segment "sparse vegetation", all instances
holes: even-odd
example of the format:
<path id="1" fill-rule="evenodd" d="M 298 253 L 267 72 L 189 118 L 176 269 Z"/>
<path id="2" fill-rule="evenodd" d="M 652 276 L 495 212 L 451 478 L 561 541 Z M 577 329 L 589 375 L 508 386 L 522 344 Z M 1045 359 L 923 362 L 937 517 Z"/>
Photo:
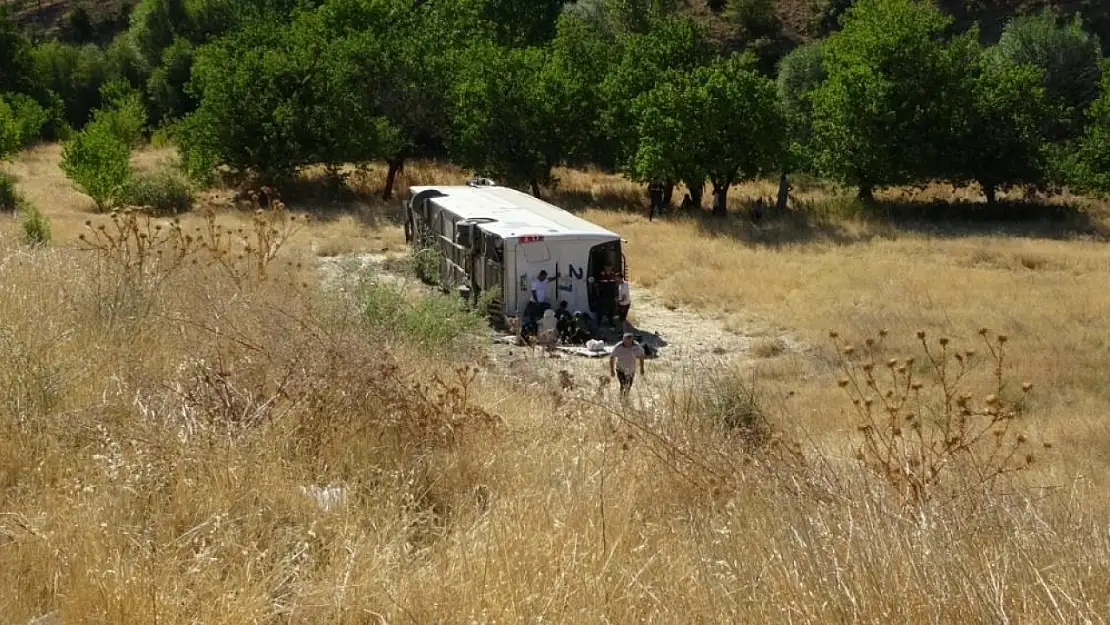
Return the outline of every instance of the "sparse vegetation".
<path id="1" fill-rule="evenodd" d="M 16 211 L 20 206 L 22 199 L 16 187 L 16 181 L 13 175 L 0 170 L 0 211 L 8 213 Z"/>
<path id="2" fill-rule="evenodd" d="M 404 286 L 383 281 L 371 274 L 361 276 L 357 281 L 357 292 L 358 304 L 365 318 L 381 332 L 394 335 L 438 355 L 472 353 L 485 326 L 483 316 L 459 298 L 444 294 L 430 294 L 416 298 Z"/>
<path id="3" fill-rule="evenodd" d="M 721 1 L 415 2 L 408 0 L 142 0 L 127 20 L 119 3 L 53 4 L 60 28 L 19 0 L 12 21 L 0 10 L 0 209 L 14 213 L 0 227 L 0 618 L 6 622 L 223 623 L 592 621 L 619 623 L 1100 621 L 1110 608 L 1106 598 L 1105 490 L 1110 322 L 1107 204 L 1062 192 L 1106 193 L 1110 80 L 1100 66 L 1107 17 L 1068 21 L 1046 13 L 1013 20 L 993 3 Z M 461 182 L 477 171 L 494 173 L 621 233 L 632 274 L 634 326 L 669 308 L 704 329 L 713 315 L 730 333 L 675 338 L 637 381 L 632 404 L 621 406 L 606 370 L 517 347 L 486 349 L 485 292 L 476 308 L 397 272 L 437 281 L 440 252 L 432 240 L 408 255 L 392 196 L 415 184 Z M 663 178 L 668 202 L 689 192 L 693 210 L 646 220 L 643 179 Z M 784 207 L 756 217 L 752 201 L 778 195 L 780 171 L 793 183 Z M 716 216 L 700 210 L 704 180 L 716 184 Z M 172 150 L 191 180 L 163 165 Z M 965 27 L 986 14 L 981 33 Z"/>
<path id="4" fill-rule="evenodd" d="M 154 172 L 137 172 L 131 177 L 122 193 L 125 203 L 132 206 L 149 209 L 160 215 L 175 215 L 191 210 L 196 200 L 196 195 L 192 183 L 183 175 L 171 168 L 164 167 Z"/>
<path id="5" fill-rule="evenodd" d="M 30 246 L 37 247 L 49 244 L 51 237 L 51 232 L 49 220 L 36 206 L 24 202 L 20 203 L 21 224 L 24 242 Z"/>
<path id="6" fill-rule="evenodd" d="M 1047 595 L 1034 593 L 1037 572 L 1050 563 L 1062 588 L 1093 583 L 1100 573 L 1083 563 L 1105 518 L 1093 509 L 1072 510 L 1069 498 L 1026 485 L 1067 482 L 1084 501 L 1098 500 L 1090 486 L 1062 476 L 1101 465 L 1078 458 L 1085 446 L 1064 433 L 1072 427 L 1089 434 L 1098 410 L 1098 390 L 1067 373 L 1052 354 L 1091 359 L 1049 304 L 1061 300 L 1048 282 L 1014 289 L 1027 273 L 1084 270 L 1102 280 L 1094 244 L 1018 240 L 936 241 L 904 230 L 896 240 L 862 238 L 874 224 L 835 222 L 862 237 L 854 246 L 828 246 L 820 240 L 773 247 L 757 237 L 800 235 L 802 225 L 773 220 L 763 234 L 745 222 L 712 222 L 717 236 L 707 239 L 699 217 L 655 221 L 613 212 L 589 211 L 587 217 L 621 226 L 640 288 L 648 285 L 686 305 L 717 311 L 739 304 L 756 315 L 770 313 L 814 342 L 839 319 L 863 336 L 874 322 L 820 295 L 849 280 L 857 299 L 913 338 L 915 325 L 934 333 L 978 317 L 1008 332 L 1007 355 L 1017 377 L 1068 393 L 1032 392 L 1007 439 L 1052 440 L 1078 454 L 1044 451 L 1001 490 L 957 489 L 967 507 L 925 503 L 909 514 L 897 487 L 840 448 L 863 440 L 855 407 L 838 386 L 837 353 L 796 360 L 771 349 L 750 369 L 707 374 L 697 363 L 670 389 L 669 400 L 642 412 L 617 413 L 606 395 L 520 391 L 516 378 L 473 367 L 469 336 L 484 324 L 455 297 L 421 298 L 372 274 L 354 274 L 342 293 L 320 290 L 299 239 L 325 237 L 335 223 L 301 223 L 272 196 L 255 196 L 260 231 L 281 245 L 257 244 L 234 212 L 201 210 L 166 220 L 135 210 L 91 217 L 83 247 L 61 242 L 31 263 L 0 263 L 0 306 L 10 341 L 0 422 L 5 443 L 0 480 L 23 487 L 0 492 L 7 549 L 0 551 L 0 580 L 15 591 L 0 596 L 0 610 L 23 621 L 49 612 L 117 615 L 115 621 L 283 618 L 291 611 L 271 597 L 328 596 L 295 609 L 304 619 L 328 618 L 361 610 L 442 622 L 455 614 L 517 618 L 608 610 L 613 621 L 715 621 L 722 612 L 768 621 L 782 620 L 774 606 L 792 597 L 803 613 L 828 615 L 826 596 L 864 598 L 876 613 L 918 623 L 942 613 L 956 620 L 1053 612 Z M 968 588 L 960 570 L 979 566 L 987 549 L 1024 564 L 1011 570 L 1012 598 L 992 608 L 976 599 L 989 581 Z M 550 554 L 575 552 L 581 555 L 566 565 L 590 579 L 632 571 L 657 600 L 604 581 L 608 598 L 559 579 Z M 991 419 L 978 401 L 995 392 L 1004 407 L 1022 397 L 1020 386 L 994 392 L 992 359 L 983 346 L 978 368 L 962 378 L 977 419 Z M 97 571 L 91 579 L 114 590 L 107 596 L 92 588 L 89 576 L 64 576 L 72 562 L 100 563 L 113 550 L 123 566 L 148 571 L 139 586 Z M 634 191 L 627 181 L 557 169 L 566 193 L 589 188 L 620 196 Z M 697 586 L 711 601 L 685 604 L 699 551 L 714 554 L 724 577 Z M 522 578 L 567 604 L 557 610 L 509 601 Z M 877 370 L 914 346 L 892 333 L 873 346 Z M 1009 292 L 1011 319 L 992 317 L 975 302 Z M 386 567 L 416 567 L 431 575 L 395 589 Z M 736 600 L 735 586 L 759 581 L 772 604 Z M 913 284 L 951 317 L 889 292 Z M 1105 305 L 1095 288 L 1066 306 L 1094 313 Z M 866 388 L 864 342 L 848 363 Z M 145 526 L 150 547 L 139 551 L 129 536 L 135 522 Z M 819 600 L 797 599 L 798 582 L 822 589 Z M 187 584 L 184 600 L 154 591 L 172 583 Z M 844 567 L 838 550 L 848 548 L 867 561 Z M 439 180 L 456 174 L 413 167 L 408 171 Z M 742 186 L 735 203 L 763 191 L 754 183 Z M 73 209 L 53 204 L 47 209 L 64 222 Z M 1021 262 L 1035 254 L 1047 261 L 1034 271 Z M 40 197 L 33 179 L 20 175 L 27 194 Z M 931 380 L 919 354 L 914 379 Z M 228 583 L 239 589 L 236 602 L 225 599 Z M 1101 608 L 1093 602 L 1076 613 L 1093 615 Z M 876 584 L 872 567 L 882 567 L 885 582 Z M 492 577 L 476 575 L 475 557 Z M 836 570 L 846 588 L 827 581 Z M 934 290 L 926 278 L 951 282 Z M 444 591 L 444 579 L 466 593 Z M 512 559 L 487 555 L 516 550 Z M 902 539 L 911 525 L 917 541 Z"/>
<path id="7" fill-rule="evenodd" d="M 1008 475 L 1031 467 L 1038 456 L 1026 432 L 1026 396 L 1033 387 L 1028 382 L 1015 389 L 1006 377 L 1007 335 L 990 336 L 988 329 L 979 330 L 985 353 L 955 346 L 948 338 L 940 337 L 933 346 L 923 331 L 917 333 L 924 361 L 919 363 L 912 357 L 883 359 L 885 331 L 866 339 L 860 347 L 842 342 L 834 331 L 831 335 L 841 357 L 840 363 L 844 376 L 837 384 L 847 391 L 856 413 L 861 441 L 856 459 L 879 478 L 887 482 L 907 506 L 922 506 L 937 498 L 946 500 L 994 493 Z M 968 381 L 985 368 L 991 386 L 978 396 L 968 391 Z"/>

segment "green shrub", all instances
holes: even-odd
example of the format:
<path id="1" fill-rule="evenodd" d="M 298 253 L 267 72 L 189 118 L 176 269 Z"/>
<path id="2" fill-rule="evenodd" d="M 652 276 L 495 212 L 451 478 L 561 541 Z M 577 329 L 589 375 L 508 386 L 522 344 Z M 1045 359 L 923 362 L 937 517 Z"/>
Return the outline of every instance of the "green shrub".
<path id="1" fill-rule="evenodd" d="M 431 247 L 424 247 L 414 251 L 412 259 L 412 270 L 415 276 L 425 283 L 434 286 L 440 284 L 440 261 L 442 256 L 438 249 Z"/>
<path id="2" fill-rule="evenodd" d="M 99 91 L 105 105 L 93 113 L 93 121 L 106 125 L 112 134 L 119 138 L 130 148 L 136 147 L 142 143 L 144 138 L 143 134 L 147 121 L 147 115 L 139 92 L 122 80 L 114 80 L 103 85 Z"/>
<path id="3" fill-rule="evenodd" d="M 152 173 L 136 173 L 130 180 L 123 191 L 123 201 L 127 204 L 147 208 L 156 214 L 177 214 L 191 210 L 195 202 L 195 191 L 192 185 L 183 175 L 172 169 L 166 168 Z"/>
<path id="4" fill-rule="evenodd" d="M 57 100 L 56 111 L 53 116 L 61 118 L 72 128 L 82 128 L 90 119 L 94 111 L 104 106 L 102 87 L 111 82 L 118 81 L 131 85 L 145 84 L 146 77 L 131 43 L 122 37 L 118 37 L 105 50 L 94 44 L 78 45 L 67 44 L 57 41 L 49 41 L 35 46 L 33 53 L 35 72 L 44 91 L 56 95 Z M 40 97 L 40 103 L 47 104 Z"/>
<path id="5" fill-rule="evenodd" d="M 49 244 L 51 237 L 51 230 L 49 220 L 37 207 L 27 202 L 21 202 L 22 226 L 24 242 L 29 245 L 37 247 Z"/>
<path id="6" fill-rule="evenodd" d="M 14 118 L 21 146 L 27 146 L 38 140 L 42 135 L 44 128 L 51 119 L 51 114 L 33 99 L 27 95 L 11 93 L 3 96 L 10 107 Z"/>
<path id="7" fill-rule="evenodd" d="M 188 40 L 177 38 L 163 53 L 162 63 L 152 71 L 146 87 L 151 109 L 151 118 L 157 123 L 163 124 L 182 117 L 196 109 L 196 101 L 186 88 L 191 76 L 194 49 Z"/>
<path id="8" fill-rule="evenodd" d="M 108 125 L 99 121 L 90 123 L 63 146 L 61 169 L 84 193 L 93 199 L 99 212 L 103 212 L 111 208 L 120 201 L 131 177 L 130 150 L 127 144 L 112 132 Z"/>
<path id="9" fill-rule="evenodd" d="M 12 153 L 19 149 L 20 142 L 20 134 L 19 123 L 12 109 L 4 99 L 0 98 L 0 160 L 2 160 Z"/>
<path id="10" fill-rule="evenodd" d="M 754 380 L 744 380 L 739 372 L 728 370 L 709 376 L 703 381 L 705 385 L 700 404 L 700 412 L 713 422 L 735 432 L 757 447 L 769 439 L 772 429 L 764 411 L 763 400 Z"/>
<path id="11" fill-rule="evenodd" d="M 6 172 L 0 171 L 0 211 L 5 212 L 13 212 L 20 206 L 22 199 L 15 186 L 15 177 Z"/>
<path id="12" fill-rule="evenodd" d="M 370 275 L 360 280 L 358 291 L 358 302 L 364 319 L 378 330 L 433 351 L 451 351 L 464 350 L 474 345 L 484 326 L 484 320 L 480 314 L 467 306 L 461 298 L 435 293 L 418 297 L 408 294 L 403 285 L 381 281 Z"/>

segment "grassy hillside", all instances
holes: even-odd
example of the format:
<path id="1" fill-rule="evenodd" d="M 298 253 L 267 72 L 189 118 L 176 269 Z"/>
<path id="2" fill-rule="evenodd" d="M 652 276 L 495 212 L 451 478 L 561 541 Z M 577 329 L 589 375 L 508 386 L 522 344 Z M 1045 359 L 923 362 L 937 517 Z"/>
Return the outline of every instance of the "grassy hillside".
<path id="1" fill-rule="evenodd" d="M 90 36 L 93 41 L 105 44 L 127 27 L 130 12 L 139 0 L 5 0 L 4 5 L 11 10 L 17 21 L 33 39 L 49 39 L 82 40 Z"/>
<path id="2" fill-rule="evenodd" d="M 314 266 L 321 254 L 401 252 L 395 206 L 367 200 L 382 184 L 380 167 L 354 179 L 355 199 L 343 204 L 295 203 L 296 231 L 261 275 L 250 252 L 177 264 L 160 244 L 116 247 L 102 237 L 119 232 L 59 175 L 57 147 L 43 145 L 6 166 L 55 226 L 54 246 L 30 250 L 19 241 L 19 218 L 0 218 L 0 335 L 6 354 L 0 373 L 0 556 L 0 615 L 13 624 L 52 614 L 54 623 L 157 623 L 606 622 L 618 623 L 829 622 L 883 623 L 1097 621 L 1110 607 L 1103 589 L 1110 573 L 1106 540 L 1110 391 L 1102 375 L 1110 365 L 1110 268 L 1101 242 L 1108 225 L 1106 207 L 1092 203 L 1089 218 L 931 226 L 852 212 L 848 199 L 818 187 L 798 190 L 798 210 L 754 225 L 744 219 L 644 218 L 642 188 L 615 177 L 562 169 L 556 199 L 626 237 L 634 284 L 634 314 L 646 291 L 740 331 L 763 326 L 798 337 L 802 349 L 761 347 L 728 361 L 711 346 L 672 353 L 688 361 L 689 375 L 674 383 L 659 380 L 651 362 L 636 397 L 657 393 L 660 401 L 624 411 L 593 374 L 564 384 L 559 365 L 524 355 L 512 364 L 491 362 L 482 343 L 438 341 L 467 322 L 447 309 L 409 309 L 374 271 L 355 274 L 341 291 L 323 285 Z M 886 480 L 852 460 L 861 441 L 859 413 L 838 383 L 845 351 L 829 343 L 830 329 L 856 345 L 856 365 L 867 365 L 864 338 L 889 330 L 875 349 L 880 362 L 914 356 L 922 381 L 932 378 L 915 334 L 923 330 L 933 350 L 942 336 L 976 363 L 958 387 L 977 405 L 996 390 L 980 326 L 1007 337 L 1004 402 L 1032 381 L 1028 412 L 1013 422 L 1033 467 L 990 491 L 959 473 L 937 492 L 962 495 L 948 504 L 905 509 Z M 201 212 L 184 216 L 180 227 L 200 238 L 253 229 L 254 218 L 214 190 L 203 200 L 216 222 L 210 231 Z M 416 162 L 403 173 L 403 184 L 459 180 L 462 171 Z M 727 424 L 738 416 L 764 415 L 775 435 L 763 440 Z M 941 410 L 948 392 L 930 382 L 923 388 L 923 410 Z M 735 192 L 736 205 L 773 187 L 751 183 Z M 135 156 L 138 167 L 152 166 L 167 154 L 150 149 Z"/>

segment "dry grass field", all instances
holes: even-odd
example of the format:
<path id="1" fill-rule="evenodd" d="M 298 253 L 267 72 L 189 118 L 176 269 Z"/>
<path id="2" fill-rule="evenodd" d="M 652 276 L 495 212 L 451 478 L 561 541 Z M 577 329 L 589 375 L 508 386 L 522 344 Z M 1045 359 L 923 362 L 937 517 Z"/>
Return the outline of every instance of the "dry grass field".
<path id="1" fill-rule="evenodd" d="M 259 275 L 255 255 L 190 249 L 187 262 L 173 263 L 174 242 L 150 245 L 146 265 L 120 251 L 83 251 L 76 241 L 87 220 L 104 223 L 56 169 L 58 149 L 46 145 L 9 164 L 24 192 L 52 220 L 54 245 L 30 250 L 20 242 L 15 218 L 0 226 L 0 585 L 0 623 L 24 624 L 44 615 L 59 623 L 355 623 L 1104 622 L 1110 613 L 1110 547 L 1107 504 L 1110 341 L 1110 259 L 1099 237 L 1065 232 L 1102 230 L 1102 207 L 1090 204 L 1090 222 L 931 227 L 923 220 L 870 218 L 818 187 L 797 191 L 800 202 L 825 207 L 750 223 L 739 210 L 746 196 L 772 194 L 771 185 L 748 185 L 733 191 L 737 216 L 722 223 L 692 215 L 646 221 L 638 186 L 598 174 L 563 171 L 554 199 L 623 234 L 635 286 L 718 318 L 726 328 L 764 327 L 790 333 L 808 348 L 796 352 L 763 345 L 740 371 L 697 371 L 654 411 L 626 411 L 591 389 L 537 390 L 491 371 L 473 351 L 436 352 L 418 343 L 407 316 L 383 325 L 358 312 L 387 305 L 372 283 L 338 293 L 321 288 L 310 266 L 316 257 L 404 247 L 392 203 L 289 201 L 312 217 Z M 867 366 L 867 353 L 924 381 L 918 413 L 925 432 L 935 431 L 966 389 L 977 420 L 1019 400 L 1021 382 L 1033 383 L 1024 413 L 998 426 L 1033 466 L 985 488 L 959 453 L 939 456 L 936 501 L 908 506 L 890 489 L 891 476 L 868 471 L 854 460 L 861 415 L 838 380 Z M 959 387 L 933 385 L 917 331 L 935 352 L 944 336 L 974 365 Z M 738 392 L 756 395 L 773 432 L 765 439 L 727 427 Z M 203 197 L 229 229 L 250 228 L 251 213 L 234 211 L 226 191 Z M 461 172 L 415 164 L 402 183 L 455 180 Z M 1006 335 L 1005 389 L 993 388 L 989 348 Z M 376 190 L 381 172 L 353 175 L 354 188 Z M 138 166 L 152 166 L 167 155 L 154 150 L 137 155 Z M 850 355 L 830 344 L 829 331 L 855 346 Z M 203 223 L 199 212 L 182 219 L 185 232 Z M 325 502 L 310 489 L 330 486 L 337 496 Z M 887 336 L 869 349 L 863 340 L 886 329 Z M 880 402 L 885 382 L 865 394 Z"/>

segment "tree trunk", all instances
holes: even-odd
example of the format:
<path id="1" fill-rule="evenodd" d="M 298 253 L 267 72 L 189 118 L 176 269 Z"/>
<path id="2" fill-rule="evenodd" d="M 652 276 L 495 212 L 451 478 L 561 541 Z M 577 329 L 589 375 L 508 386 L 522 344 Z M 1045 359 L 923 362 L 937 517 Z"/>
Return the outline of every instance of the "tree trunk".
<path id="1" fill-rule="evenodd" d="M 534 178 L 530 180 L 531 193 L 535 197 L 540 199 L 540 187 L 538 179 Z"/>
<path id="2" fill-rule="evenodd" d="M 858 193 L 857 195 L 858 199 L 869 204 L 874 201 L 874 187 L 870 184 L 861 184 L 858 189 Z"/>
<path id="3" fill-rule="evenodd" d="M 987 206 L 995 206 L 997 199 L 997 189 L 995 185 L 990 183 L 982 183 L 983 190 L 986 197 Z"/>
<path id="4" fill-rule="evenodd" d="M 727 216 L 727 197 L 729 188 L 732 184 L 729 182 L 723 182 L 713 181 L 713 193 L 714 197 L 713 208 L 713 215 L 716 217 L 723 217 Z"/>
<path id="5" fill-rule="evenodd" d="M 675 183 L 668 179 L 664 184 L 662 202 L 662 207 L 670 208 L 672 204 L 674 188 L 675 188 Z"/>
<path id="6" fill-rule="evenodd" d="M 383 200 L 387 200 L 391 199 L 395 183 L 396 177 L 403 170 L 405 159 L 403 156 L 398 156 L 392 159 L 387 159 L 388 169 L 385 185 L 382 196 Z"/>
<path id="7" fill-rule="evenodd" d="M 789 191 L 789 180 L 786 172 L 781 172 L 776 205 L 776 210 L 780 212 L 785 211 L 788 205 Z"/>
<path id="8" fill-rule="evenodd" d="M 704 184 L 693 186 L 688 188 L 692 203 L 691 209 L 695 211 L 699 211 L 702 209 L 702 205 L 704 192 Z"/>

